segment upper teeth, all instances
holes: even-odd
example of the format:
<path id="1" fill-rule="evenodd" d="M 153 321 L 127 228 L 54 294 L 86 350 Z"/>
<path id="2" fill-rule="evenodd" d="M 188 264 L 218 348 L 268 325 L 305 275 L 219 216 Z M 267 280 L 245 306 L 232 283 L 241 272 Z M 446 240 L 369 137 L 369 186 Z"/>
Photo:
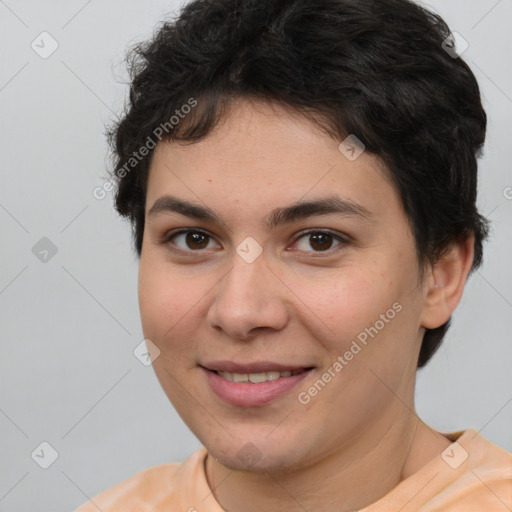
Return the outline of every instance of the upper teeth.
<path id="1" fill-rule="evenodd" d="M 293 371 L 288 370 L 284 371 L 273 371 L 257 373 L 244 374 L 221 371 L 216 372 L 227 380 L 235 382 L 245 382 L 258 383 L 275 380 L 281 377 L 288 377 L 296 374 L 301 372 L 303 370 L 295 370 Z"/>

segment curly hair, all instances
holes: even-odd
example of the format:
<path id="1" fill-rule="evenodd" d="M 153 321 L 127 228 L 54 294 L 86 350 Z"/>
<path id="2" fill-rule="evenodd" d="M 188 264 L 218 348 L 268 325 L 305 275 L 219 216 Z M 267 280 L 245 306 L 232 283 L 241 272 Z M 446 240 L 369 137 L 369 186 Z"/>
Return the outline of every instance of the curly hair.
<path id="1" fill-rule="evenodd" d="M 115 184 L 115 205 L 119 214 L 131 220 L 135 250 L 140 258 L 144 230 L 147 181 L 154 147 L 162 140 L 198 141 L 207 136 L 237 98 L 276 101 L 291 108 L 321 128 L 330 137 L 340 141 L 353 134 L 363 142 L 367 151 L 381 159 L 399 193 L 414 238 L 422 277 L 427 264 L 433 265 L 455 241 L 475 236 L 472 272 L 480 266 L 490 222 L 477 211 L 477 161 L 485 140 L 487 119 L 476 78 L 461 57 L 446 50 L 451 31 L 441 17 L 408 0 L 195 0 L 182 7 L 178 15 L 159 24 L 150 40 L 134 45 L 126 54 L 131 83 L 123 117 L 107 130 L 113 161 L 112 177 Z M 437 350 L 450 325 L 451 318 L 440 327 L 426 330 L 418 360 L 418 369 L 424 366 Z"/>

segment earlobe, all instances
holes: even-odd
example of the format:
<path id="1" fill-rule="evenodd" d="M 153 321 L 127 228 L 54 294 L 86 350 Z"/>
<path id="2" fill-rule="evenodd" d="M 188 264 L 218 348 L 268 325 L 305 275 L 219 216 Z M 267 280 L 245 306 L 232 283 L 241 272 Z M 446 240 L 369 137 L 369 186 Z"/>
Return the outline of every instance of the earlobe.
<path id="1" fill-rule="evenodd" d="M 438 261 L 432 269 L 431 273 L 425 280 L 424 288 L 425 294 L 425 303 L 421 321 L 422 328 L 434 329 L 442 325 L 448 320 L 459 303 L 473 262 L 474 252 L 474 234 L 467 238 L 453 243 L 449 249 Z"/>

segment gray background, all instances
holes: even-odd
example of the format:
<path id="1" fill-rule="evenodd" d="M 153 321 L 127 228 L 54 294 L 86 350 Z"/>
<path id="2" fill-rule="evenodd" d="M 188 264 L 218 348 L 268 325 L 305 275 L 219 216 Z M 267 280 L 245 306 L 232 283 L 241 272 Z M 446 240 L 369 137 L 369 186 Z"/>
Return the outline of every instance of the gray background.
<path id="1" fill-rule="evenodd" d="M 127 45 L 150 35 L 156 22 L 180 5 L 174 1 L 103 0 L 42 1 L 0 0 L 0 58 L 1 158 L 0 213 L 2 248 L 0 252 L 0 299 L 2 354 L 0 361 L 0 512 L 70 511 L 101 490 L 145 468 L 183 459 L 200 446 L 169 404 L 152 371 L 133 356 L 133 350 L 143 340 L 137 304 L 137 261 L 131 250 L 130 227 L 114 213 L 110 194 L 103 200 L 94 199 L 92 190 L 103 184 L 107 161 L 104 127 L 121 109 L 127 89 L 123 57 Z M 479 207 L 493 222 L 492 241 L 487 245 L 484 267 L 470 279 L 446 341 L 434 360 L 418 377 L 417 411 L 426 422 L 444 432 L 476 427 L 484 437 L 512 451 L 512 345 L 509 334 L 512 327 L 512 273 L 509 266 L 512 235 L 512 192 L 510 126 L 512 110 L 512 72 L 510 63 L 512 0 L 438 0 L 429 2 L 470 45 L 464 55 L 480 82 L 490 123 L 480 174 Z M 51 56 L 44 60 L 30 46 L 42 31 L 48 31 L 60 46 Z M 52 455 L 48 449 L 35 449 L 45 440 L 58 452 L 58 459 L 44 470 L 30 456 L 42 463 Z M 46 236 L 58 250 L 43 258 Z"/>

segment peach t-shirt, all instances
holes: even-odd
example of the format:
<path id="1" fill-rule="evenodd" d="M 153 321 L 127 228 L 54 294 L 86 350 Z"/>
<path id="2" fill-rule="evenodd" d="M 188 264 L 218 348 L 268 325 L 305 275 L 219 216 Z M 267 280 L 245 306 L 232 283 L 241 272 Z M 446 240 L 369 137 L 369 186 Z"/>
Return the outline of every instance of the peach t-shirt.
<path id="1" fill-rule="evenodd" d="M 446 434 L 453 442 L 440 456 L 433 459 L 414 474 L 401 482 L 386 495 L 358 512 L 506 512 L 512 510 L 512 454 L 495 445 L 483 437 L 474 428 L 463 431 Z M 212 494 L 207 482 L 204 469 L 204 462 L 207 452 L 203 446 L 182 463 L 169 463 L 147 469 L 101 493 L 80 507 L 75 512 L 132 512 L 224 512 Z"/>

